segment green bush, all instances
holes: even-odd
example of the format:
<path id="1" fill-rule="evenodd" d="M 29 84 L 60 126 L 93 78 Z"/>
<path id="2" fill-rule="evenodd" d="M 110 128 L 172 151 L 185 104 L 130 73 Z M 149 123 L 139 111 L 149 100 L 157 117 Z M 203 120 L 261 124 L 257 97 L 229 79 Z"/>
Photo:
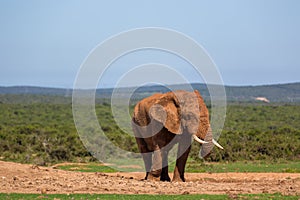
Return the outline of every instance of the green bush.
<path id="1" fill-rule="evenodd" d="M 40 97 L 44 102 L 27 99 L 26 104 L 18 103 L 12 103 L 5 100 L 1 99 L 0 110 L 0 158 L 6 160 L 10 160 L 29 163 L 48 164 L 64 161 L 75 161 L 73 162 L 96 160 L 90 155 L 94 153 L 87 152 L 78 135 L 74 124 L 70 100 L 51 98 L 51 102 L 44 96 Z M 228 161 L 261 160 L 271 161 L 282 160 L 300 160 L 300 105 L 272 105 L 232 104 L 227 107 L 227 114 L 224 129 L 218 141 L 224 146 L 225 150 L 221 150 L 214 148 L 208 159 L 210 161 Z M 101 126 L 106 135 L 114 144 L 127 151 L 138 152 L 135 140 L 131 134 L 126 133 L 120 129 L 114 120 L 111 111 L 110 106 L 107 100 L 99 100 L 96 102 L 103 102 L 96 105 L 96 112 Z M 192 149 L 190 157 L 197 161 L 200 148 L 199 144 L 194 143 Z M 93 134 L 96 130 L 87 126 L 87 131 Z M 36 98 L 36 96 L 26 96 L 26 98 Z M 134 106 L 130 105 L 130 111 L 132 111 Z M 100 144 L 95 140 L 95 145 Z"/>

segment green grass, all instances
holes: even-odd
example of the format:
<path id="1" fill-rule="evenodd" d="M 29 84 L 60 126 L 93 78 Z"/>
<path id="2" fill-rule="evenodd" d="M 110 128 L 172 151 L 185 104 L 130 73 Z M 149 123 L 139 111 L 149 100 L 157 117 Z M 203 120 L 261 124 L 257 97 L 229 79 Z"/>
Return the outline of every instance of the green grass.
<path id="1" fill-rule="evenodd" d="M 92 164 L 74 164 L 58 166 L 57 168 L 64 170 L 71 171 L 89 172 L 105 172 L 109 173 L 112 172 L 116 172 L 118 171 L 110 167 L 100 164 L 94 163 L 90 163 Z"/>
<path id="2" fill-rule="evenodd" d="M 188 161 L 186 168 L 186 172 L 199 173 L 215 173 L 238 172 L 274 172 L 281 173 L 279 172 L 288 173 L 300 173 L 300 162 L 292 162 L 274 163 L 270 163 L 262 161 L 237 162 L 233 162 L 223 163 L 225 162 L 217 163 L 207 163 L 192 161 Z M 63 170 L 73 171 L 90 172 L 103 172 L 108 173 L 113 172 L 117 172 L 117 170 L 108 166 L 102 164 L 96 163 L 79 164 L 73 163 L 75 164 L 61 165 L 56 167 Z M 175 164 L 171 163 L 169 167 L 169 171 L 172 172 L 174 169 Z M 133 168 L 129 170 L 127 167 L 126 171 L 142 171 Z"/>
<path id="3" fill-rule="evenodd" d="M 277 194 L 246 194 L 234 195 L 226 199 L 252 199 L 265 200 L 278 199 L 282 200 L 280 199 L 297 200 L 299 200 L 299 196 L 287 196 L 276 193 Z"/>
<path id="4" fill-rule="evenodd" d="M 65 199 L 69 200 L 74 199 L 107 199 L 128 200 L 135 199 L 139 200 L 141 199 L 145 200 L 150 199 L 205 199 L 221 200 L 226 199 L 261 199 L 259 200 L 268 199 L 297 199 L 300 197 L 292 196 L 284 196 L 280 194 L 253 194 L 249 195 L 245 194 L 239 195 L 130 195 L 108 194 L 69 194 L 71 195 L 63 194 L 42 194 L 44 195 L 38 194 L 15 194 L 17 193 L 10 194 L 6 194 L 0 193 L 0 199 L 8 199 L 6 200 L 15 199 L 20 199 L 24 200 L 29 199 L 58 199 L 62 200 Z"/>
<path id="5" fill-rule="evenodd" d="M 130 172 L 138 172 L 138 171 L 142 172 L 144 171 L 142 166 L 142 161 L 141 159 L 140 163 L 134 162 L 131 163 L 126 161 L 117 163 L 117 161 L 112 164 L 107 164 L 105 165 L 101 163 L 92 162 L 88 163 L 75 163 L 59 164 L 55 166 L 55 167 L 59 169 L 71 171 L 90 172 L 103 172 L 107 173 L 123 171 Z"/>
<path id="6" fill-rule="evenodd" d="M 237 162 L 232 162 L 224 163 L 226 162 L 214 163 L 203 163 L 191 162 L 187 163 L 186 171 L 189 172 L 203 172 L 216 173 L 237 172 L 273 172 L 296 173 L 300 173 L 300 163 L 299 161 L 276 163 L 261 161 L 246 161 L 244 162 L 241 161 Z"/>

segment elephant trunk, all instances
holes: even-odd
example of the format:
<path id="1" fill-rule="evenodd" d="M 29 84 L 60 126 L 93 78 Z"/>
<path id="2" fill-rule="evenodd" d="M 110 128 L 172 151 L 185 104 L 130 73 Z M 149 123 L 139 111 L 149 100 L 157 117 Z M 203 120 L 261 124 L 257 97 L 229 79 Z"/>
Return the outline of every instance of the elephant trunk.
<path id="1" fill-rule="evenodd" d="M 202 158 L 206 158 L 210 153 L 214 145 L 215 145 L 219 148 L 223 149 L 223 147 L 213 139 L 213 136 L 211 127 L 209 125 L 208 131 L 206 135 L 204 141 L 206 142 L 202 144 L 201 151 L 199 152 L 199 156 Z"/>

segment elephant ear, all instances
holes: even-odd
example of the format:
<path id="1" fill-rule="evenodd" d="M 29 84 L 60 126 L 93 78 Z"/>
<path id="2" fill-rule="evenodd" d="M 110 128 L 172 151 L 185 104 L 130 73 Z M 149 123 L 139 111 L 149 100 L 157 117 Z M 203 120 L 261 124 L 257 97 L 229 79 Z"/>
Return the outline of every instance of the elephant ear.
<path id="1" fill-rule="evenodd" d="M 181 113 L 178 101 L 176 97 L 173 92 L 168 92 L 155 102 L 155 103 L 150 109 L 149 114 L 150 112 L 150 117 L 161 123 L 163 123 L 165 128 L 166 128 L 171 132 L 175 134 L 180 134 L 182 133 L 181 126 Z"/>

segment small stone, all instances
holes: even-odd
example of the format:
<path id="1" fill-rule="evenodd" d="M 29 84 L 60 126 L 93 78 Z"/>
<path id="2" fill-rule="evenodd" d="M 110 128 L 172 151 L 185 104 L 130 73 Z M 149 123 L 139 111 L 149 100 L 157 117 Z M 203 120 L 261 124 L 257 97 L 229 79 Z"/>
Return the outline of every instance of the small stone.
<path id="1" fill-rule="evenodd" d="M 181 194 L 183 195 L 187 195 L 191 193 L 187 191 L 186 191 L 185 191 Z"/>
<path id="2" fill-rule="evenodd" d="M 47 193 L 47 189 L 43 188 L 41 190 L 41 194 L 46 194 Z"/>

